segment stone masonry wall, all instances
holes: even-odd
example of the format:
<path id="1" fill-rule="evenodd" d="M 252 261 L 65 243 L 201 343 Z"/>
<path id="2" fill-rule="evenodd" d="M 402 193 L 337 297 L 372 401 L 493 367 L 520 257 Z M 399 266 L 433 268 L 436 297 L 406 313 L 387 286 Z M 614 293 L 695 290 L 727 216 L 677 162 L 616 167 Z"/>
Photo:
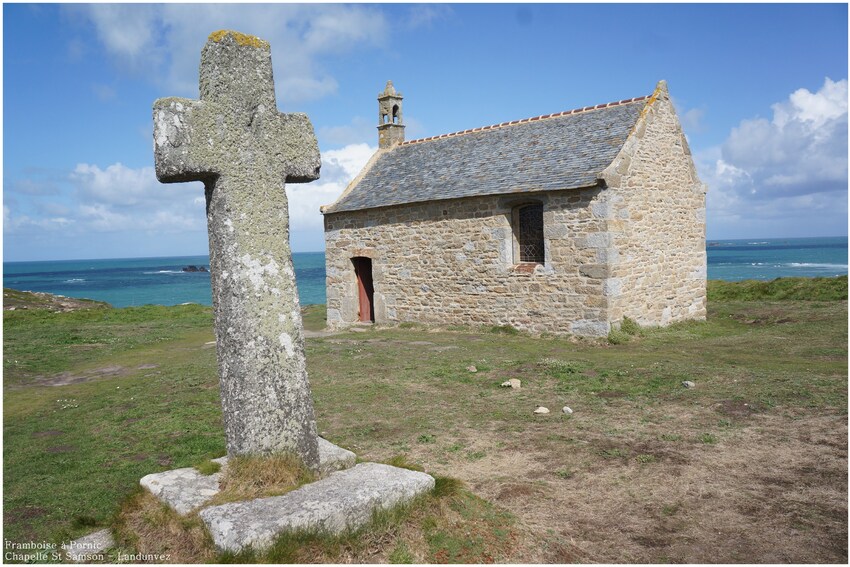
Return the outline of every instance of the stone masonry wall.
<path id="1" fill-rule="evenodd" d="M 413 204 L 362 211 L 334 213 L 325 215 L 328 325 L 334 329 L 358 322 L 358 299 L 356 278 L 351 258 L 361 256 L 372 257 L 373 269 L 375 317 L 377 323 L 414 322 L 447 325 L 508 325 L 533 332 L 603 336 L 610 330 L 606 260 L 611 246 L 605 219 L 598 217 L 600 188 L 517 195 L 491 196 Z M 535 201 L 544 203 L 545 265 L 515 265 L 511 219 L 514 206 Z"/>
<path id="2" fill-rule="evenodd" d="M 607 188 L 555 191 L 530 194 L 475 197 L 325 215 L 328 327 L 339 328 L 358 322 L 358 292 L 352 257 L 372 257 L 376 323 L 414 322 L 448 325 L 508 325 L 534 332 L 604 336 L 627 315 L 642 325 L 656 326 L 706 316 L 705 187 L 698 179 L 689 150 L 664 83 L 660 83 L 614 162 L 600 175 Z M 512 212 L 517 205 L 536 201 L 544 204 L 545 265 L 533 267 L 515 264 Z"/>
<path id="3" fill-rule="evenodd" d="M 613 163 L 603 174 L 609 188 L 602 192 L 606 200 L 598 206 L 608 220 L 612 249 L 608 286 L 612 290 L 609 319 L 616 327 L 625 315 L 644 325 L 657 326 L 690 319 L 705 319 L 706 310 L 705 185 L 699 181 L 688 146 L 666 89 L 662 81 L 648 104 L 634 131 Z"/>

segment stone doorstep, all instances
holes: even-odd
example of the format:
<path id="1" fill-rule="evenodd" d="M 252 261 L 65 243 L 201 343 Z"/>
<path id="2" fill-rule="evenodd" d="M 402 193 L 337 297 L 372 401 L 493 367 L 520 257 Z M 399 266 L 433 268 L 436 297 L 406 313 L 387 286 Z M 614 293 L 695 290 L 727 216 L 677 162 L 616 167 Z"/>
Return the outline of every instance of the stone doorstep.
<path id="1" fill-rule="evenodd" d="M 189 467 L 147 475 L 140 480 L 140 484 L 155 496 L 175 510 L 178 514 L 185 515 L 209 501 L 220 491 L 220 481 L 223 471 L 208 475 L 202 474 L 193 467 Z M 337 446 L 322 438 L 318 438 L 319 444 L 320 476 L 324 476 L 332 472 L 352 467 L 356 461 L 356 454 Z M 212 460 L 226 467 L 227 456 Z"/>
<path id="2" fill-rule="evenodd" d="M 249 546 L 258 551 L 268 548 L 276 536 L 287 531 L 310 530 L 332 534 L 339 534 L 349 529 L 354 530 L 368 523 L 374 511 L 395 507 L 433 489 L 435 482 L 434 478 L 424 473 L 377 463 L 361 463 L 350 469 L 335 472 L 326 478 L 303 486 L 284 495 L 210 507 L 201 511 L 200 516 L 207 526 L 218 550 L 238 552 Z"/>

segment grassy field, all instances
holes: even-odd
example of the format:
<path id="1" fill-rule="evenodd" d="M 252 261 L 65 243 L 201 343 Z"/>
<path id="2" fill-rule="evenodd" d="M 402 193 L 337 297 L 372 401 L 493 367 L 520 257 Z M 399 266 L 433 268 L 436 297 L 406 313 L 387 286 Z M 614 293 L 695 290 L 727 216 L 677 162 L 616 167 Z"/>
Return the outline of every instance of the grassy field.
<path id="1" fill-rule="evenodd" d="M 321 434 L 366 460 L 416 463 L 429 473 L 461 480 L 464 486 L 357 536 L 325 543 L 304 539 L 281 542 L 273 561 L 467 562 L 847 562 L 847 278 L 819 280 L 780 280 L 772 284 L 710 282 L 709 320 L 657 329 L 624 328 L 606 342 L 530 336 L 507 329 L 429 329 L 415 325 L 333 334 L 318 333 L 307 341 L 308 366 Z M 137 480 L 152 472 L 193 465 L 224 452 L 210 308 L 197 306 L 83 309 L 59 313 L 25 303 L 4 314 L 4 539 L 15 541 L 60 541 L 104 527 L 122 528 L 128 508 L 143 508 Z M 318 332 L 324 325 L 321 306 L 305 310 L 305 327 Z M 201 536 L 196 560 L 217 560 Z M 522 381 L 519 391 L 499 386 L 512 377 Z M 547 416 L 532 413 L 541 404 L 552 411 Z M 145 512 L 157 522 L 162 510 Z"/>

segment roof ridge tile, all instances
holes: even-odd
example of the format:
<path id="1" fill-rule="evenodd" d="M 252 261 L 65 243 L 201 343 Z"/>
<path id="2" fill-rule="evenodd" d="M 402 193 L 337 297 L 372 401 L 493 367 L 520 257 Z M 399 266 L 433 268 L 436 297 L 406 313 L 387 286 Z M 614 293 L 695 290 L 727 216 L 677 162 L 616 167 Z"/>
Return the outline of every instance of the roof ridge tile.
<path id="1" fill-rule="evenodd" d="M 644 96 L 596 105 L 577 108 L 565 111 L 510 121 L 453 132 L 405 141 L 399 144 L 401 146 L 411 145 L 413 144 L 459 136 L 467 134 L 490 130 L 503 127 L 571 115 L 611 107 L 638 102 L 648 99 L 651 95 Z"/>

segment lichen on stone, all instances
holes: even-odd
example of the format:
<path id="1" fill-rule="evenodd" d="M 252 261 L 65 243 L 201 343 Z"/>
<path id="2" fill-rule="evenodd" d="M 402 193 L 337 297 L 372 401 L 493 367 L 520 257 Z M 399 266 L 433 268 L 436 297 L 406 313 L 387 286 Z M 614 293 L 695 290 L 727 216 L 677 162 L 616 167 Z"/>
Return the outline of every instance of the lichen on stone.
<path id="1" fill-rule="evenodd" d="M 249 35 L 230 30 L 218 30 L 209 35 L 208 40 L 217 43 L 222 41 L 225 37 L 229 36 L 233 38 L 237 44 L 244 46 L 250 46 L 256 48 L 270 50 L 270 44 L 266 41 L 256 36 Z"/>

